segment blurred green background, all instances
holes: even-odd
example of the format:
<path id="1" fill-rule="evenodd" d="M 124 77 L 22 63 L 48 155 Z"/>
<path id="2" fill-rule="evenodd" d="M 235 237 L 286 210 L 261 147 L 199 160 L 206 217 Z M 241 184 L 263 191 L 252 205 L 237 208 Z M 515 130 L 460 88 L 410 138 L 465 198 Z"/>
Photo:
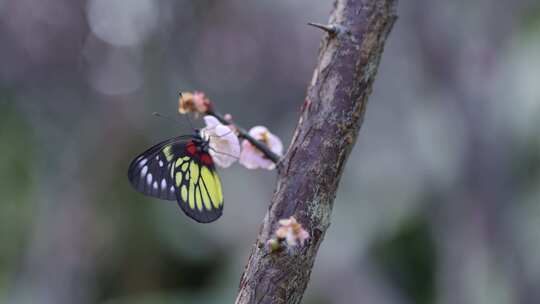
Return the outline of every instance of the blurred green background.
<path id="1" fill-rule="evenodd" d="M 276 1 L 96 0 L 0 0 L 0 303 L 21 304 L 234 303 L 239 279 L 268 205 L 275 182 L 275 171 L 250 171 L 238 165 L 221 171 L 226 204 L 223 218 L 205 226 L 186 218 L 175 203 L 147 198 L 133 190 L 126 179 L 127 166 L 133 157 L 154 143 L 191 130 L 183 117 L 176 124 L 151 116 L 156 111 L 175 116 L 178 90 L 201 90 L 246 128 L 262 123 L 289 144 L 315 63 L 322 32 L 305 25 L 310 21 L 326 23 L 333 1 L 313 0 Z M 307 304 L 346 303 L 491 303 L 536 303 L 540 296 L 540 2 L 531 0 L 423 1 L 400 1 L 398 19 L 388 41 L 360 136 L 346 168 L 335 203 L 332 224 L 319 253 L 304 300 Z"/>

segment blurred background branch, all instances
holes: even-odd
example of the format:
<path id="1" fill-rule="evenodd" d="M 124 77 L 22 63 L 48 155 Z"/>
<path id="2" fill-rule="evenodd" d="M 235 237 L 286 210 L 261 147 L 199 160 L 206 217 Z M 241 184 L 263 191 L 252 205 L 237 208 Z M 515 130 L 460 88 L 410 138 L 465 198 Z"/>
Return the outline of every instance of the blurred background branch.
<path id="1" fill-rule="evenodd" d="M 363 121 L 363 117 L 387 37 L 395 21 L 397 1 L 391 0 L 336 0 L 330 19 L 330 25 L 322 27 L 329 30 L 321 45 L 318 60 L 294 136 L 279 172 L 277 184 L 270 206 L 242 277 L 236 303 L 300 303 L 307 285 L 318 249 L 330 224 L 331 212 L 341 176 Z M 298 251 L 286 250 L 269 253 L 266 244 L 276 231 L 278 220 L 295 216 L 308 231 L 312 237 L 306 246 L 301 246 Z"/>

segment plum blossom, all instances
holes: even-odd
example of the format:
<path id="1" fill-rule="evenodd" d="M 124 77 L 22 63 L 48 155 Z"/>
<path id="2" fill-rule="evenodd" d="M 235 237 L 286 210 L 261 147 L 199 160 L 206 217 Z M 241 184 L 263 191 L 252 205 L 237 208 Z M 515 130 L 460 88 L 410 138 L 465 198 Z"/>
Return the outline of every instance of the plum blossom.
<path id="1" fill-rule="evenodd" d="M 208 115 L 203 118 L 206 125 L 201 131 L 202 136 L 209 139 L 209 152 L 215 162 L 218 166 L 226 168 L 233 164 L 239 158 L 240 150 L 240 146 L 238 138 L 234 131 L 228 126 L 221 124 L 217 118 L 213 116 Z"/>
<path id="2" fill-rule="evenodd" d="M 206 113 L 211 109 L 212 105 L 210 100 L 206 97 L 204 93 L 196 91 L 192 93 L 186 92 L 180 94 L 179 105 L 179 113 L 183 114 L 190 113 L 202 114 Z"/>
<path id="3" fill-rule="evenodd" d="M 275 233 L 278 240 L 285 240 L 289 246 L 295 246 L 299 244 L 303 245 L 306 240 L 310 238 L 309 234 L 295 218 L 295 217 L 291 216 L 291 217 L 287 219 L 283 219 L 279 221 L 279 226 Z"/>
<path id="4" fill-rule="evenodd" d="M 270 170 L 275 169 L 275 163 L 269 159 L 259 150 L 248 141 L 245 139 L 242 143 L 242 151 L 240 154 L 239 162 L 247 168 L 250 169 L 262 168 Z M 261 126 L 255 126 L 249 131 L 249 135 L 265 144 L 273 152 L 279 156 L 282 156 L 283 150 L 283 146 L 280 139 L 276 136 L 268 131 L 267 127 Z"/>

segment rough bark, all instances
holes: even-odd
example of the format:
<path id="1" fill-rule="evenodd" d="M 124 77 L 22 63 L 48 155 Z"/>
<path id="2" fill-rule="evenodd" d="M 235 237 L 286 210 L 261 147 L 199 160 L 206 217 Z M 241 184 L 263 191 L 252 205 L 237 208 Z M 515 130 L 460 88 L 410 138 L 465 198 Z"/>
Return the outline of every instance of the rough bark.
<path id="1" fill-rule="evenodd" d="M 290 147 L 279 167 L 277 185 L 268 211 L 265 217 L 240 283 L 239 293 L 235 303 L 300 303 L 308 282 L 317 251 L 329 226 L 333 203 L 344 166 L 357 137 L 360 128 L 386 39 L 397 17 L 395 11 L 398 0 L 336 0 L 330 19 L 329 30 L 322 42 L 317 63 L 295 133 Z M 273 235 L 279 220 L 293 216 L 309 231 L 311 237 L 308 243 L 298 248 L 269 253 L 264 245 Z"/>

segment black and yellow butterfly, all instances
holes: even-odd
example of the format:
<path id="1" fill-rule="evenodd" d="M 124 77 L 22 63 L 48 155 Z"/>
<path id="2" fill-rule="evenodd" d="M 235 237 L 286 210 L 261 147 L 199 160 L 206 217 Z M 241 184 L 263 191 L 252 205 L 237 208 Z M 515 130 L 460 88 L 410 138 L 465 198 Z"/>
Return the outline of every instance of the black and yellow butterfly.
<path id="1" fill-rule="evenodd" d="M 135 189 L 143 194 L 165 200 L 176 200 L 185 214 L 198 222 L 207 223 L 214 221 L 222 215 L 223 207 L 223 197 L 220 179 L 215 168 L 213 160 L 209 152 L 209 138 L 204 138 L 197 129 L 194 135 L 179 136 L 162 142 L 155 145 L 135 158 L 130 164 L 128 172 L 128 178 Z"/>

